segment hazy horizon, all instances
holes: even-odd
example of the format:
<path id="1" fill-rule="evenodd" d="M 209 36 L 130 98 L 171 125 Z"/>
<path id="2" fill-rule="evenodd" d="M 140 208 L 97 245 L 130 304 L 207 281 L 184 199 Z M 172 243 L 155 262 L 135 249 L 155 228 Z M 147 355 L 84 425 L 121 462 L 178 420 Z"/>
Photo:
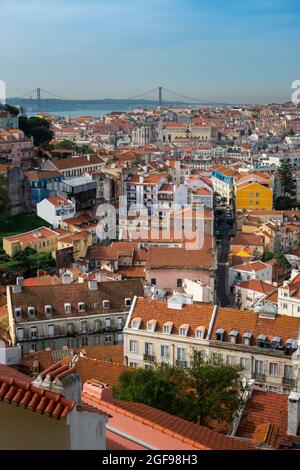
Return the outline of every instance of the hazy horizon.
<path id="1" fill-rule="evenodd" d="M 38 87 L 70 99 L 125 99 L 161 85 L 183 94 L 210 102 L 243 103 L 260 103 L 283 102 L 291 99 L 291 83 L 299 78 L 299 55 L 296 50 L 300 35 L 300 2 L 296 0 L 229 0 L 225 2 L 218 0 L 88 0 L 84 2 L 77 0 L 0 0 L 2 36 L 9 38 L 1 50 L 1 71 L 0 80 L 5 80 L 8 97 L 16 97 Z"/>

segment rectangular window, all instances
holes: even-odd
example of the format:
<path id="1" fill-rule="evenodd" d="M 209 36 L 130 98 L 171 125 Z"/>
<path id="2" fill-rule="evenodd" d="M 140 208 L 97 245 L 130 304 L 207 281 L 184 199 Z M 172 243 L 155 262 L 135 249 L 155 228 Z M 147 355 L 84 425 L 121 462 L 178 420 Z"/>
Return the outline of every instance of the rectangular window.
<path id="1" fill-rule="evenodd" d="M 156 278 L 151 278 L 150 282 L 151 286 L 156 286 Z"/>
<path id="2" fill-rule="evenodd" d="M 24 332 L 23 328 L 18 328 L 17 331 L 17 339 L 19 340 L 23 340 L 24 336 Z"/>
<path id="3" fill-rule="evenodd" d="M 48 337 L 53 337 L 54 335 L 54 326 L 55 325 L 51 324 L 49 325 L 48 326 Z"/>
<path id="4" fill-rule="evenodd" d="M 240 367 L 244 370 L 249 370 L 249 368 L 250 362 L 248 358 L 241 358 L 240 361 Z"/>
<path id="5" fill-rule="evenodd" d="M 138 364 L 135 362 L 131 362 L 130 361 L 129 366 L 133 368 L 137 368 Z"/>
<path id="6" fill-rule="evenodd" d="M 37 327 L 34 326 L 30 328 L 30 333 L 31 339 L 36 339 L 37 337 Z"/>
<path id="7" fill-rule="evenodd" d="M 255 373 L 258 374 L 263 374 L 263 361 L 257 360 L 255 360 Z"/>
<path id="8" fill-rule="evenodd" d="M 111 318 L 105 318 L 105 327 L 106 331 L 110 331 L 111 327 Z"/>
<path id="9" fill-rule="evenodd" d="M 293 379 L 293 366 L 289 365 L 284 365 L 284 378 L 291 379 Z"/>
<path id="10" fill-rule="evenodd" d="M 130 339 L 129 345 L 129 349 L 131 353 L 137 353 L 137 341 L 131 340 Z"/>
<path id="11" fill-rule="evenodd" d="M 87 332 L 87 321 L 81 321 L 81 332 L 82 334 L 86 334 Z"/>
<path id="12" fill-rule="evenodd" d="M 161 345 L 161 357 L 164 358 L 169 358 L 170 356 L 170 346 L 166 345 Z"/>
<path id="13" fill-rule="evenodd" d="M 152 343 L 145 343 L 145 354 L 151 356 L 155 355 L 154 354 L 154 348 Z"/>
<path id="14" fill-rule="evenodd" d="M 228 355 L 226 359 L 227 364 L 231 366 L 235 365 L 236 361 L 236 360 L 235 356 L 230 356 Z"/>
<path id="15" fill-rule="evenodd" d="M 279 367 L 278 363 L 272 363 L 272 361 L 269 365 L 269 375 L 276 376 L 278 376 L 279 372 Z"/>
<path id="16" fill-rule="evenodd" d="M 177 279 L 177 288 L 181 288 L 182 286 L 182 279 L 178 278 L 180 279 Z"/>
<path id="17" fill-rule="evenodd" d="M 177 360 L 180 361 L 185 361 L 186 357 L 186 352 L 185 348 L 177 348 Z"/>

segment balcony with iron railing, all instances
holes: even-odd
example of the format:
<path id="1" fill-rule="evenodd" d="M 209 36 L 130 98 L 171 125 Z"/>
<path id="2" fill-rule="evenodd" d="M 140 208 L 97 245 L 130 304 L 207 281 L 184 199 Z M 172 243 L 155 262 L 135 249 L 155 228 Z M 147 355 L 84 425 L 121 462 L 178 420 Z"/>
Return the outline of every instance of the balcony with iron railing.
<path id="1" fill-rule="evenodd" d="M 285 385 L 292 386 L 292 387 L 296 386 L 296 379 L 292 378 L 283 377 L 282 380 L 282 384 Z"/>
<path id="2" fill-rule="evenodd" d="M 178 360 L 177 358 L 176 363 L 176 365 L 180 367 L 187 367 L 187 361 L 183 360 Z"/>
<path id="3" fill-rule="evenodd" d="M 155 361 L 155 357 L 154 355 L 150 355 L 145 353 L 143 356 L 143 360 L 149 362 L 153 362 Z"/>
<path id="4" fill-rule="evenodd" d="M 17 342 L 21 343 L 29 341 L 38 341 L 71 337 L 93 335 L 106 333 L 123 332 L 123 326 L 117 325 L 112 327 L 100 328 L 81 330 L 58 331 L 50 335 L 46 334 L 25 335 L 21 338 L 17 338 Z"/>
<path id="5" fill-rule="evenodd" d="M 253 371 L 252 378 L 258 381 L 265 382 L 266 378 L 266 375 L 262 373 L 254 372 Z"/>

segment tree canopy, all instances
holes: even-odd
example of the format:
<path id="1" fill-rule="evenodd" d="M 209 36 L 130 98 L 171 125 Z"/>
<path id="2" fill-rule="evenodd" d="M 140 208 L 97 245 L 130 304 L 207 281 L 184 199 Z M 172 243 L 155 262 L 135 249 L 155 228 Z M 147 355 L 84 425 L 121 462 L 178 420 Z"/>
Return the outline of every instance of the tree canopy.
<path id="1" fill-rule="evenodd" d="M 189 369 L 175 366 L 154 364 L 150 369 L 141 369 L 125 372 L 120 376 L 119 383 L 115 390 L 116 398 L 128 401 L 140 402 L 197 423 L 209 426 L 212 420 L 222 423 L 231 421 L 234 412 L 238 410 L 242 403 L 241 367 L 226 364 L 213 358 L 205 362 L 200 351 L 194 351 Z"/>
<path id="2" fill-rule="evenodd" d="M 36 276 L 37 269 L 40 269 L 46 272 L 50 273 L 54 272 L 56 264 L 54 259 L 50 253 L 39 253 L 29 247 L 24 250 L 17 253 L 14 257 L 10 258 L 4 251 L 0 251 L 0 283 L 5 284 L 14 282 L 16 277 L 29 277 Z"/>
<path id="3" fill-rule="evenodd" d="M 33 137 L 34 144 L 35 146 L 44 145 L 44 146 L 49 144 L 53 137 L 53 132 L 51 129 L 51 125 L 49 121 L 45 119 L 38 117 L 34 116 L 29 118 L 25 116 L 20 116 L 19 121 L 19 128 L 24 132 L 27 137 Z"/>
<path id="4" fill-rule="evenodd" d="M 290 159 L 285 159 L 287 160 L 282 160 L 280 165 L 278 169 L 278 172 L 281 183 L 283 190 L 284 196 L 294 196 L 295 194 L 295 186 L 294 171 L 292 163 L 291 164 Z"/>

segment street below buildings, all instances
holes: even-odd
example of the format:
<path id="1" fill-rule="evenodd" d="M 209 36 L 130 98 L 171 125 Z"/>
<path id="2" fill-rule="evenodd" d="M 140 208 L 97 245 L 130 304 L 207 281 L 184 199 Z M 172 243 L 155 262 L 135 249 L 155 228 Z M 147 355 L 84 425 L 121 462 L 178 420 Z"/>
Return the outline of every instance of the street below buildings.
<path id="1" fill-rule="evenodd" d="M 230 300 L 227 292 L 228 280 L 228 256 L 230 249 L 230 245 L 228 225 L 227 216 L 225 211 L 219 219 L 219 230 L 220 234 L 219 238 L 219 242 L 217 245 L 217 255 L 218 265 L 216 273 L 216 278 L 215 282 L 216 286 L 216 298 L 219 305 L 223 307 L 230 306 Z"/>

